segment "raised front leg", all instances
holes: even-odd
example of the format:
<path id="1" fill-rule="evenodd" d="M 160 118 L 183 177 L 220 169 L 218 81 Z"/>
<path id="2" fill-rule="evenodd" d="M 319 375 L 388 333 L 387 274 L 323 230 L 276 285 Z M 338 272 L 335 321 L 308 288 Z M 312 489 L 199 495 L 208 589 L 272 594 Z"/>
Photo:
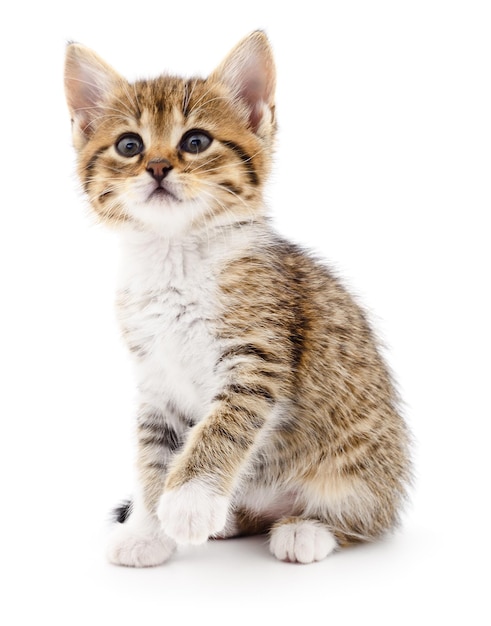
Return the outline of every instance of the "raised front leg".
<path id="1" fill-rule="evenodd" d="M 265 354 L 249 345 L 238 347 L 222 357 L 222 361 L 241 359 L 242 365 L 230 369 L 234 375 L 234 381 L 226 384 L 222 390 L 215 398 L 207 418 L 194 427 L 186 444 L 171 464 L 157 512 L 165 533 L 180 543 L 203 543 L 211 536 L 218 534 L 225 526 L 231 497 L 234 489 L 240 479 L 250 457 L 274 419 L 280 390 L 273 373 L 274 366 L 269 367 Z"/>

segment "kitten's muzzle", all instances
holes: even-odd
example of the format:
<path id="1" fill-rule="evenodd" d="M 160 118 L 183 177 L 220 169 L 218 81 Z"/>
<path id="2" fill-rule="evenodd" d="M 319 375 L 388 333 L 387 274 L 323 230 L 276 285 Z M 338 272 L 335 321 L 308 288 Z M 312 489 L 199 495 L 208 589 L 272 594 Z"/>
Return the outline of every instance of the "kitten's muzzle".
<path id="1" fill-rule="evenodd" d="M 172 164 L 166 159 L 156 159 L 149 162 L 147 167 L 147 171 L 157 182 L 159 186 L 163 180 L 173 168 Z"/>

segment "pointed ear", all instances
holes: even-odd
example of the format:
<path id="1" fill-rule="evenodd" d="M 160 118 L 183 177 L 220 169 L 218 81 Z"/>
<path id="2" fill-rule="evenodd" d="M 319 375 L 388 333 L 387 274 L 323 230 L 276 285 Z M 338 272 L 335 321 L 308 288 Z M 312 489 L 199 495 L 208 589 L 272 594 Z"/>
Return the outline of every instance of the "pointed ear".
<path id="1" fill-rule="evenodd" d="M 232 92 L 236 98 L 241 100 L 247 107 L 250 124 L 254 132 L 258 132 L 265 115 L 269 112 L 269 121 L 271 121 L 274 108 L 274 99 L 276 76 L 272 51 L 266 35 L 261 31 L 255 31 L 236 46 L 212 75 L 212 79 L 225 84 Z"/>
<path id="2" fill-rule="evenodd" d="M 93 132 L 95 120 L 101 115 L 103 102 L 107 93 L 111 91 L 116 84 L 121 84 L 122 78 L 96 54 L 89 49 L 79 44 L 72 43 L 67 46 L 65 69 L 65 93 L 73 124 L 74 143 L 77 149 L 82 147 Z"/>

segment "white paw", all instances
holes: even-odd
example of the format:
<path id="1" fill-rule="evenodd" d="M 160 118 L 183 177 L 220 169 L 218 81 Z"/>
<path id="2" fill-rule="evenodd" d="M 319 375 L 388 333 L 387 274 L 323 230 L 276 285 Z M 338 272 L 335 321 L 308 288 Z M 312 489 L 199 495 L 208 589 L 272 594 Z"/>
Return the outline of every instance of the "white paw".
<path id="1" fill-rule="evenodd" d="M 107 551 L 107 557 L 110 562 L 119 565 L 135 567 L 147 567 L 159 565 L 167 560 L 172 554 L 176 547 L 175 542 L 162 534 L 158 535 L 139 532 L 126 523 L 122 524 L 117 524 L 111 535 Z"/>
<path id="2" fill-rule="evenodd" d="M 181 487 L 164 493 L 160 499 L 157 514 L 161 522 L 163 532 L 180 544 L 200 544 L 206 542 L 209 537 L 217 534 L 225 527 L 229 502 L 228 498 L 222 495 L 218 495 L 205 483 L 197 479 L 190 481 Z"/>
<path id="3" fill-rule="evenodd" d="M 322 560 L 337 547 L 336 540 L 329 530 L 321 523 L 314 520 L 300 520 L 282 524 L 272 529 L 270 542 L 270 551 L 277 558 L 284 561 L 304 563 L 304 564 Z"/>

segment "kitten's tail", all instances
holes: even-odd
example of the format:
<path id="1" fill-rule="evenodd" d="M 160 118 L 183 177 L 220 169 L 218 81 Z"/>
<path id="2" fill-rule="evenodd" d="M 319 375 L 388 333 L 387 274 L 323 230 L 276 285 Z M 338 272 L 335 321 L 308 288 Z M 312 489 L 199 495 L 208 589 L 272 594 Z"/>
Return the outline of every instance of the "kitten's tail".
<path id="1" fill-rule="evenodd" d="M 133 504 L 131 500 L 126 500 L 122 502 L 112 510 L 111 517 L 112 521 L 116 523 L 124 523 L 129 517 L 132 511 Z"/>

